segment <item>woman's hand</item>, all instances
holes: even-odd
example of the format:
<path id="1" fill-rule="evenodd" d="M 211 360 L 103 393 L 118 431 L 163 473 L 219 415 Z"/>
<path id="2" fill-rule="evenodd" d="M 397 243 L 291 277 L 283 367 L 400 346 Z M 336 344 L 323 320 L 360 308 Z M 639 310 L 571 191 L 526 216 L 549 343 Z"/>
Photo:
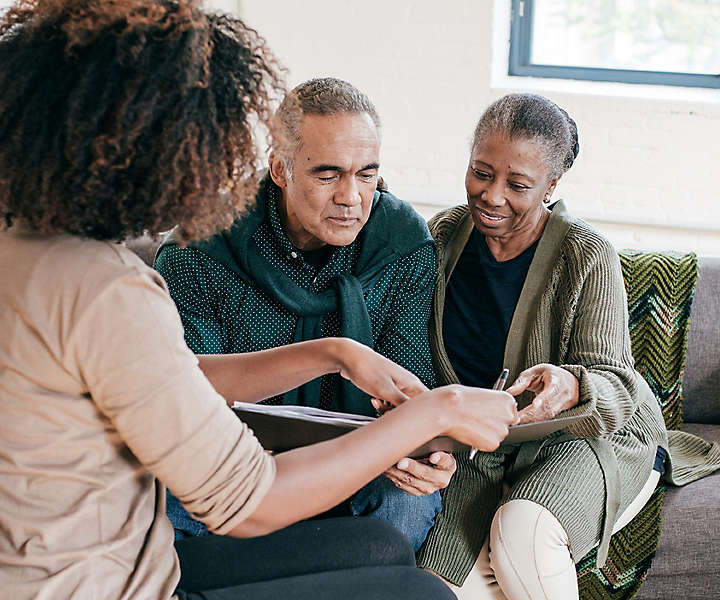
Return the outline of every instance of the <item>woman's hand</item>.
<path id="1" fill-rule="evenodd" d="M 415 478 L 402 481 L 420 493 L 442 485 L 455 468 L 442 455 L 436 472 L 428 472 L 432 467 L 407 460 L 408 472 L 398 468 L 398 473 L 390 465 L 405 465 L 403 457 L 436 436 L 446 435 L 484 451 L 495 450 L 507 435 L 509 427 L 518 417 L 514 398 L 506 392 L 452 385 L 420 393 L 375 421 L 334 439 L 281 453 L 275 457 L 276 476 L 270 489 L 252 515 L 229 533 L 241 537 L 262 535 L 296 521 L 330 509 L 389 467 L 391 475 L 411 472 Z M 419 479 L 435 481 L 427 487 Z"/>
<path id="2" fill-rule="evenodd" d="M 536 394 L 532 403 L 519 412 L 517 424 L 536 422 L 552 419 L 561 412 L 577 405 L 579 401 L 579 386 L 578 381 L 572 373 L 560 367 L 549 364 L 538 364 L 522 372 L 511 386 L 506 391 L 515 396 L 527 390 Z"/>
<path id="3" fill-rule="evenodd" d="M 426 386 L 412 373 L 364 345 L 349 339 L 342 339 L 343 347 L 338 357 L 340 365 L 339 371 L 341 376 L 353 382 L 356 386 L 380 401 L 372 401 L 377 410 L 388 409 L 388 405 L 397 406 L 413 396 L 428 391 Z"/>
<path id="4" fill-rule="evenodd" d="M 508 435 L 510 425 L 514 424 L 517 419 L 517 408 L 515 400 L 510 394 L 504 391 L 497 391 L 454 384 L 430 390 L 412 401 L 430 399 L 440 413 L 436 418 L 443 426 L 443 434 L 484 452 L 494 451 Z"/>
<path id="5" fill-rule="evenodd" d="M 397 464 L 386 471 L 385 475 L 399 488 L 414 496 L 428 495 L 440 489 L 447 487 L 457 467 L 454 457 L 450 454 L 443 452 L 435 452 L 426 459 L 419 461 L 409 458 L 402 458 Z"/>

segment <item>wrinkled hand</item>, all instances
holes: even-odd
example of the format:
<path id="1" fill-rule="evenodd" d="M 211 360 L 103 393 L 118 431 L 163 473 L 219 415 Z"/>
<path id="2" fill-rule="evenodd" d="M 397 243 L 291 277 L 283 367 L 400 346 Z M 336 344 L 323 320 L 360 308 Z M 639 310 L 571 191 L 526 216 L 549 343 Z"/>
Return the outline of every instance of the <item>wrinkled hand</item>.
<path id="1" fill-rule="evenodd" d="M 339 371 L 342 377 L 350 380 L 358 387 L 375 399 L 381 399 L 383 403 L 395 406 L 416 395 L 427 391 L 427 387 L 412 373 L 364 345 L 352 340 L 346 339 L 347 345 L 343 354 L 340 358 L 341 364 Z"/>
<path id="2" fill-rule="evenodd" d="M 399 488 L 414 496 L 421 496 L 430 494 L 440 489 L 447 487 L 456 469 L 456 461 L 452 455 L 444 452 L 435 452 L 426 459 L 420 461 L 409 458 L 403 458 L 397 464 L 386 471 L 385 475 Z"/>
<path id="3" fill-rule="evenodd" d="M 533 402 L 518 413 L 518 424 L 528 423 L 548 420 L 553 418 L 561 412 L 577 405 L 579 401 L 579 384 L 577 378 L 570 372 L 560 367 L 549 364 L 538 364 L 522 372 L 511 386 L 506 391 L 515 397 L 526 390 L 536 393 Z"/>

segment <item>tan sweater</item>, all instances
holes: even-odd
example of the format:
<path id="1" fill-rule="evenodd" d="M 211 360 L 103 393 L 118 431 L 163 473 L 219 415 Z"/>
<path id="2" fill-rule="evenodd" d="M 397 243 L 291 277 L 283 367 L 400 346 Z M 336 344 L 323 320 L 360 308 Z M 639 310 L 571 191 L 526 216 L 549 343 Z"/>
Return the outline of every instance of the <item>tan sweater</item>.
<path id="1" fill-rule="evenodd" d="M 180 575 L 173 547 L 173 531 L 165 515 L 164 481 L 194 515 L 220 534 L 227 532 L 254 511 L 274 479 L 274 461 L 264 452 L 250 431 L 237 419 L 204 376 L 183 340 L 183 329 L 162 278 L 121 245 L 83 240 L 71 236 L 44 237 L 16 231 L 0 233 L 0 589 L 4 597 L 49 599 L 170 598 Z"/>

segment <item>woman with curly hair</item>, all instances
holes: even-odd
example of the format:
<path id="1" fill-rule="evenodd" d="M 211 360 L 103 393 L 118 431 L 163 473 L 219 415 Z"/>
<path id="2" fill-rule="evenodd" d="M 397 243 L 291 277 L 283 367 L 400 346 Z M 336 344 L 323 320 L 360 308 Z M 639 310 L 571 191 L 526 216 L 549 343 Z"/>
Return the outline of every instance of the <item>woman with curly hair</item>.
<path id="1" fill-rule="evenodd" d="M 333 507 L 423 442 L 443 433 L 488 451 L 497 447 L 517 413 L 509 394 L 454 386 L 428 392 L 413 375 L 364 346 L 343 338 L 327 338 L 250 354 L 195 357 L 184 343 L 182 326 L 162 278 L 117 241 L 148 231 L 153 234 L 175 225 L 182 240 L 205 237 L 229 225 L 253 195 L 258 155 L 251 128 L 269 123 L 272 97 L 282 87 L 277 67 L 258 34 L 231 17 L 205 14 L 193 0 L 22 0 L 0 17 L 0 329 L 0 589 L 11 598 L 382 598 L 447 598 L 451 593 L 435 578 L 415 568 L 410 546 L 382 523 L 344 519 L 306 522 L 265 535 Z M 334 370 L 374 396 L 400 406 L 376 422 L 335 440 L 274 456 L 265 453 L 249 429 L 229 410 L 221 394 L 252 401 L 277 394 Z M 165 483 L 191 513 L 217 534 L 173 551 L 173 531 L 165 515 L 165 487 Z"/>

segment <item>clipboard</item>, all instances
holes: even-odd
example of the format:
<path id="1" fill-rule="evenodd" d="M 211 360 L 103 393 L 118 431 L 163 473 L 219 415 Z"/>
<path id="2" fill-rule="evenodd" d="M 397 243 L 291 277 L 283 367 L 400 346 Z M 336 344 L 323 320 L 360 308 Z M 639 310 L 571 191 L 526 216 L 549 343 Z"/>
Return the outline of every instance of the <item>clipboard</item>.
<path id="1" fill-rule="evenodd" d="M 235 414 L 250 427 L 264 448 L 278 453 L 295 448 L 333 439 L 375 420 L 374 417 L 341 413 L 309 407 L 279 405 L 265 405 L 236 402 L 233 407 Z M 583 415 L 574 415 L 541 422 L 511 426 L 503 445 L 519 443 L 539 439 L 563 429 L 587 417 Z M 422 445 L 410 454 L 410 458 L 423 458 L 438 450 L 451 453 L 469 451 L 470 447 L 449 437 L 439 436 Z"/>

